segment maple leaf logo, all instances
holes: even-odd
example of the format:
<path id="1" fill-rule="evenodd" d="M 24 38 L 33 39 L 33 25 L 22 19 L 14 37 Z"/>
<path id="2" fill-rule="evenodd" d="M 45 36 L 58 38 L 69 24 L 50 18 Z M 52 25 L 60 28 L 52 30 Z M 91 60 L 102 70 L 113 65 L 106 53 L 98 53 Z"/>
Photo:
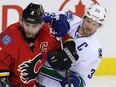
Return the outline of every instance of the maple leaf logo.
<path id="1" fill-rule="evenodd" d="M 87 1 L 87 0 L 65 0 L 62 4 L 61 7 L 59 8 L 59 11 L 64 10 L 67 11 L 80 17 L 82 17 L 84 13 L 85 6 L 88 5 L 88 2 L 89 4 L 92 4 L 92 3 L 98 3 L 96 0 L 89 0 Z M 73 7 L 72 6 L 69 6 L 70 4 L 74 3 L 74 6 Z M 70 9 L 72 7 L 73 9 Z M 69 8 L 68 7 L 69 7 Z M 73 7 L 74 7 L 74 8 Z"/>

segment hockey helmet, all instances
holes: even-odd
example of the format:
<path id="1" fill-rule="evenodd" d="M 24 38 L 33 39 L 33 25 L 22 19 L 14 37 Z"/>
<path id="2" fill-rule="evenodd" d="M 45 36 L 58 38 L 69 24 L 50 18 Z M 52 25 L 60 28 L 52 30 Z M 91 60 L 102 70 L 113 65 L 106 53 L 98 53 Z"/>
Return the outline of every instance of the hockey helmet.
<path id="1" fill-rule="evenodd" d="M 24 10 L 22 14 L 22 19 L 30 23 L 35 24 L 42 23 L 44 20 L 44 10 L 42 6 L 43 5 L 38 4 L 40 5 L 36 4 L 30 3 Z"/>
<path id="2" fill-rule="evenodd" d="M 103 24 L 106 17 L 107 12 L 105 8 L 102 7 L 96 3 L 96 4 L 89 5 L 91 6 L 86 9 L 85 10 L 84 16 L 82 17 L 86 17 L 85 16 L 98 23 Z"/>

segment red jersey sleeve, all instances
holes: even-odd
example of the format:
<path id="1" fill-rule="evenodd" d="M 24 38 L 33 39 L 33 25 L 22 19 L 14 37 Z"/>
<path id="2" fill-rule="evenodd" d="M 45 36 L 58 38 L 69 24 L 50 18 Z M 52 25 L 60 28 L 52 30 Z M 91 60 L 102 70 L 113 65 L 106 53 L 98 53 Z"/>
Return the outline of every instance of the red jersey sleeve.
<path id="1" fill-rule="evenodd" d="M 0 70 L 9 70 L 9 68 L 11 64 L 12 60 L 12 57 L 9 52 L 10 48 L 11 49 L 10 45 L 11 46 L 10 44 L 12 43 L 12 38 L 13 34 L 11 32 L 12 30 L 10 29 L 14 27 L 10 26 L 9 27 L 4 30 L 4 31 L 0 33 Z M 13 50 L 13 47 L 12 48 Z"/>
<path id="2" fill-rule="evenodd" d="M 74 41 L 72 37 L 70 35 L 66 34 L 62 39 L 63 39 L 63 43 L 67 42 L 68 41 Z"/>

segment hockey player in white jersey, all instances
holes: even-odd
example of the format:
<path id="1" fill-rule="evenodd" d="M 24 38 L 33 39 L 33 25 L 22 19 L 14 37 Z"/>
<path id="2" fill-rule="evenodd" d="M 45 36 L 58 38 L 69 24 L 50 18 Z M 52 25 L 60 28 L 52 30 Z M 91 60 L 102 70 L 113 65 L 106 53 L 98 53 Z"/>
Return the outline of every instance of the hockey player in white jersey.
<path id="1" fill-rule="evenodd" d="M 97 4 L 93 4 L 88 8 L 86 9 L 82 19 L 74 15 L 67 12 L 59 12 L 47 13 L 47 15 L 45 19 L 45 22 L 47 22 L 51 21 L 55 17 L 60 14 L 64 14 L 66 15 L 70 25 L 70 29 L 68 33 L 69 35 L 73 37 L 76 44 L 76 49 L 78 56 L 79 54 L 79 59 L 75 62 L 72 61 L 71 64 L 67 65 L 61 60 L 60 59 L 64 55 L 57 54 L 57 56 L 55 55 L 48 57 L 48 61 L 45 64 L 41 70 L 39 77 L 39 80 L 41 87 L 68 87 L 68 84 L 67 79 L 65 75 L 65 71 L 67 68 L 67 66 L 65 70 L 65 66 L 69 65 L 69 72 L 71 87 L 85 87 L 88 83 L 94 74 L 98 67 L 101 61 L 102 57 L 102 49 L 100 44 L 95 35 L 95 32 L 100 28 L 103 26 L 106 16 L 106 9 L 102 7 Z M 59 64 L 59 62 L 63 62 Z M 64 54 L 67 55 L 67 54 L 68 53 Z M 69 56 L 64 56 L 67 57 Z"/>

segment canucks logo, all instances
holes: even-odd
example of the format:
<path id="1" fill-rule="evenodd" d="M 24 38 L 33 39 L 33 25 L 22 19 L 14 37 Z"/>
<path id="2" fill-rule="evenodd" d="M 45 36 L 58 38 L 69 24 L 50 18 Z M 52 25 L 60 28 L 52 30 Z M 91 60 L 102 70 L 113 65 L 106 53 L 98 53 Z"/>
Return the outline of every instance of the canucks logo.
<path id="1" fill-rule="evenodd" d="M 39 73 L 39 69 L 40 71 L 41 66 L 38 65 L 40 65 L 42 61 L 42 54 L 41 53 L 39 54 L 31 60 L 26 61 L 19 65 L 18 67 L 19 69 L 18 70 L 20 73 L 20 78 L 22 82 L 27 84 L 28 83 L 33 80 L 35 80 L 35 77 L 36 79 Z M 37 64 L 39 67 L 38 69 L 37 68 Z M 38 70 L 37 71 L 35 70 L 36 68 Z"/>

